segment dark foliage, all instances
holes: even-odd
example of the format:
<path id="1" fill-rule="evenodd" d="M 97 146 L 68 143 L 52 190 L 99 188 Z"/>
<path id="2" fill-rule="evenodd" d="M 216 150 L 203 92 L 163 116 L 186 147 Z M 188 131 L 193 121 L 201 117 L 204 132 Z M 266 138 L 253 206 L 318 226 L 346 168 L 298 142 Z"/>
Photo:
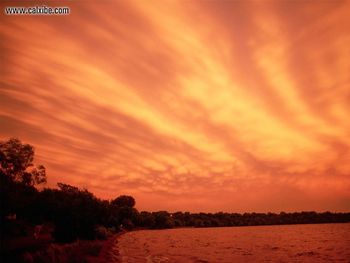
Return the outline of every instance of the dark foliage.
<path id="1" fill-rule="evenodd" d="M 34 167 L 33 161 L 34 159 L 34 149 L 31 145 L 27 144 L 22 144 L 20 140 L 15 138 L 12 138 L 7 141 L 0 141 L 0 171 L 3 176 L 14 182 L 21 183 L 28 186 L 32 186 L 36 184 L 46 183 L 46 176 L 45 167 L 41 165 Z"/>
<path id="2" fill-rule="evenodd" d="M 130 196 L 120 196 L 111 202 L 106 200 L 100 200 L 87 190 L 78 188 L 64 183 L 58 183 L 58 189 L 54 189 L 46 188 L 39 192 L 34 186 L 46 182 L 46 177 L 45 170 L 42 165 L 33 169 L 34 149 L 31 145 L 23 144 L 17 139 L 11 139 L 7 141 L 0 141 L 0 162 L 1 166 L 0 175 L 1 183 L 0 187 L 1 193 L 1 223 L 3 230 L 1 234 L 2 238 L 12 238 L 22 236 L 33 236 L 34 226 L 46 223 L 52 223 L 54 227 L 53 234 L 56 241 L 61 242 L 71 242 L 77 239 L 93 239 L 97 237 L 101 238 L 101 225 L 107 229 L 113 229 L 117 230 L 122 223 L 125 228 L 131 228 L 137 225 L 138 215 L 138 211 L 134 208 L 135 202 L 134 198 Z"/>
<path id="3" fill-rule="evenodd" d="M 122 195 L 118 197 L 111 202 L 114 205 L 118 207 L 129 207 L 131 208 L 135 206 L 135 200 L 132 196 Z"/>
<path id="4" fill-rule="evenodd" d="M 319 213 L 306 211 L 302 212 L 287 213 L 283 212 L 279 213 L 246 213 L 242 214 L 234 213 L 225 213 L 221 212 L 215 213 L 196 213 L 182 212 L 170 213 L 163 211 L 150 213 L 142 211 L 139 215 L 138 221 L 140 226 L 148 228 L 159 229 L 177 227 L 218 227 L 241 226 L 275 225 L 292 224 L 304 224 L 327 223 L 341 223 L 350 222 L 350 213 L 333 213 L 329 212 Z"/>

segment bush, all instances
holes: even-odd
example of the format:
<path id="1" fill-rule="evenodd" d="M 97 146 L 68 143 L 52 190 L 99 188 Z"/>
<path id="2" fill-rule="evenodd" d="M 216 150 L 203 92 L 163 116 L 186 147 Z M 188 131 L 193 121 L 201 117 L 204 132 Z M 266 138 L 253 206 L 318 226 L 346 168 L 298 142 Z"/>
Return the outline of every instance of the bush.
<path id="1" fill-rule="evenodd" d="M 97 226 L 95 229 L 95 237 L 100 240 L 104 240 L 108 238 L 111 234 L 107 228 L 103 226 Z"/>
<path id="2" fill-rule="evenodd" d="M 51 262 L 60 263 L 88 263 L 87 257 L 91 256 L 95 257 L 98 256 L 102 248 L 102 243 L 99 241 L 78 241 L 71 244 L 60 245 L 56 244 L 52 244 L 44 250 L 33 252 L 27 252 L 22 255 L 19 260 L 20 262 L 29 263 L 53 263 Z"/>

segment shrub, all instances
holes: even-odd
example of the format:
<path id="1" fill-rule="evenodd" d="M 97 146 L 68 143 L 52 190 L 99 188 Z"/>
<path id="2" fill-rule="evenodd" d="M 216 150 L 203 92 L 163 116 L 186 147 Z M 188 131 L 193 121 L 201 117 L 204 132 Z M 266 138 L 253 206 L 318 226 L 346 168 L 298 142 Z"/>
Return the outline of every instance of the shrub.
<path id="1" fill-rule="evenodd" d="M 88 263 L 87 257 L 91 256 L 95 257 L 98 256 L 102 248 L 102 242 L 96 241 L 78 241 L 74 243 L 62 245 L 54 244 L 49 245 L 45 250 L 36 251 L 31 253 L 27 252 L 22 255 L 19 262 L 30 263 L 53 263 L 51 262 L 60 263 Z"/>
<path id="2" fill-rule="evenodd" d="M 108 231 L 106 227 L 102 226 L 97 226 L 95 229 L 95 237 L 100 240 L 104 240 L 108 238 L 109 237 L 111 233 Z"/>

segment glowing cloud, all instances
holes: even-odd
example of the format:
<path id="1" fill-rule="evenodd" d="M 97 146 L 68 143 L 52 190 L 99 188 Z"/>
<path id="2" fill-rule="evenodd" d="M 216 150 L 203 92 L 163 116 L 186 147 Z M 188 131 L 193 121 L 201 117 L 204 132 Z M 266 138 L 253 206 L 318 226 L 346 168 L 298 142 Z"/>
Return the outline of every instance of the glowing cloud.
<path id="1" fill-rule="evenodd" d="M 36 146 L 37 162 L 47 166 L 49 187 L 60 181 L 87 188 L 99 197 L 113 198 L 121 194 L 131 194 L 137 199 L 137 208 L 152 210 L 233 211 L 350 210 L 350 86 L 350 31 L 349 4 L 345 2 L 325 2 L 314 4 L 307 2 L 272 2 L 261 4 L 256 2 L 164 1 L 142 5 L 139 1 L 117 2 L 106 1 L 98 4 L 67 2 L 73 12 L 68 16 L 1 16 L 0 32 L 2 56 L 0 96 L 0 135 L 2 139 L 15 136 Z"/>

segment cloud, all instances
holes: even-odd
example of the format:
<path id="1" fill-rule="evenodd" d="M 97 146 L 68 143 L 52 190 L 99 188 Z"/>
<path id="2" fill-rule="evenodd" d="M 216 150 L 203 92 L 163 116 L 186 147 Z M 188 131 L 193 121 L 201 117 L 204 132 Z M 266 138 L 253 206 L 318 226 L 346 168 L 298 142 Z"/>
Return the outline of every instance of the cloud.
<path id="1" fill-rule="evenodd" d="M 114 3 L 106 2 L 99 5 L 70 3 L 72 14 L 64 17 L 36 16 L 1 16 L 2 23 L 0 27 L 2 58 L 0 96 L 0 134 L 2 139 L 16 136 L 36 147 L 37 161 L 47 166 L 49 187 L 60 181 L 87 188 L 100 197 L 113 198 L 121 194 L 135 195 L 139 209 L 153 209 L 208 211 L 287 211 L 308 209 L 349 211 L 350 165 L 350 127 L 347 121 L 350 109 L 349 70 L 349 19 L 346 13 L 348 4 L 344 2 L 315 4 L 303 3 L 280 3 L 206 2 L 200 5 L 194 1 L 184 3 L 158 2 L 153 5 L 144 5 L 131 1 Z"/>

